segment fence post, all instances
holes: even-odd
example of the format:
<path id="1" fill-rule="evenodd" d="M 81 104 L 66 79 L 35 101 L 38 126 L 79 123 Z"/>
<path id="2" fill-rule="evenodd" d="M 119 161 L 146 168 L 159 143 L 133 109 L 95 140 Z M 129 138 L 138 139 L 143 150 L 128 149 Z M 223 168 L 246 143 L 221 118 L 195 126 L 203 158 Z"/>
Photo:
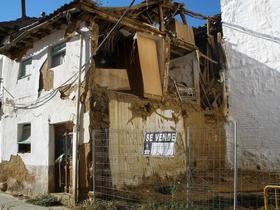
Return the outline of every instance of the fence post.
<path id="1" fill-rule="evenodd" d="M 234 121 L 234 206 L 233 210 L 236 210 L 237 208 L 237 192 L 238 176 L 238 170 L 237 153 L 237 146 L 238 136 L 237 121 Z"/>
<path id="2" fill-rule="evenodd" d="M 96 177 L 96 137 L 94 129 L 92 132 L 92 173 L 93 181 L 92 179 L 93 183 L 93 203 L 95 203 L 96 197 L 95 198 L 96 194 L 96 185 L 95 181 Z"/>
<path id="3" fill-rule="evenodd" d="M 186 202 L 187 200 L 186 205 L 186 209 L 189 209 L 190 202 L 190 198 L 189 198 L 190 193 L 189 190 L 190 192 L 191 178 L 191 134 L 190 127 L 188 127 L 187 130 L 187 148 L 186 153 L 187 151 L 187 158 L 186 156 L 187 160 L 186 162 L 187 164 L 187 185 Z"/>

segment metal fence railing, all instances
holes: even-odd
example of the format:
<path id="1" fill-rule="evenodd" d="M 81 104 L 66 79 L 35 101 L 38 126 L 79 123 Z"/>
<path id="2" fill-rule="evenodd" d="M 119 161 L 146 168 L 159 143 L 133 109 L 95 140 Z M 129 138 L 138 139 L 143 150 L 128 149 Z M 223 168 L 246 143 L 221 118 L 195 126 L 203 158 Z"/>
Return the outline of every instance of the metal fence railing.
<path id="1" fill-rule="evenodd" d="M 279 208 L 279 202 L 280 194 L 279 196 L 280 190 L 280 186 L 278 185 L 267 185 L 264 189 L 264 204 L 265 210 L 274 209 L 278 210 Z"/>
<path id="2" fill-rule="evenodd" d="M 171 209 L 175 210 L 186 209 L 196 210 L 200 209 L 207 210 L 225 210 L 229 209 L 254 210 L 264 209 L 265 197 L 267 201 L 267 210 L 277 209 L 279 202 L 279 193 L 269 189 L 264 197 L 264 188 L 268 185 L 279 185 L 278 154 L 277 145 L 269 147 L 261 147 L 253 144 L 249 145 L 239 141 L 243 138 L 237 131 L 241 128 L 237 128 L 234 123 L 228 127 L 221 127 L 213 126 L 198 128 L 191 127 L 183 131 L 148 132 L 139 130 L 109 130 L 95 131 L 93 147 L 94 177 L 93 181 L 95 200 L 100 200 L 112 202 L 121 209 Z M 249 143 L 255 139 L 249 139 Z M 271 158 L 275 158 L 274 164 Z"/>

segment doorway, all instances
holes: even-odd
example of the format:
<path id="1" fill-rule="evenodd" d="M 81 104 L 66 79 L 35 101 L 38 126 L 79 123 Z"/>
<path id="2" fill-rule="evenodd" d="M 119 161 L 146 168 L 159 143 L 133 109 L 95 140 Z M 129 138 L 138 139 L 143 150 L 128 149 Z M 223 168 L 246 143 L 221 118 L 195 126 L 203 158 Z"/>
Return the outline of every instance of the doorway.
<path id="1" fill-rule="evenodd" d="M 74 124 L 71 122 L 65 122 L 67 123 L 56 124 L 54 125 L 55 141 L 54 149 L 55 159 L 55 168 L 54 172 L 55 184 L 55 192 L 59 193 L 60 192 L 71 193 L 72 167 L 72 150 L 73 134 L 73 130 Z"/>

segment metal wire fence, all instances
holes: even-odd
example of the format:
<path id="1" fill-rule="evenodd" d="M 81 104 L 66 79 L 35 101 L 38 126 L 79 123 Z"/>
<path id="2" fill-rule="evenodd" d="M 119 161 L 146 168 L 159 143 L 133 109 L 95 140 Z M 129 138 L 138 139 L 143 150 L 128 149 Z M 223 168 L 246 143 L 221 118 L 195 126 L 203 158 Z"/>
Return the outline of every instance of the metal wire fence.
<path id="1" fill-rule="evenodd" d="M 127 205 L 138 205 L 145 202 L 145 205 L 157 205 L 155 204 L 185 206 L 186 202 L 187 179 L 186 174 L 187 162 L 185 139 L 185 132 L 176 131 L 169 134 L 176 133 L 176 145 L 171 145 L 175 142 L 164 143 L 158 142 L 158 148 L 148 148 L 152 154 L 147 154 L 147 146 L 144 142 L 145 131 L 135 130 L 105 130 L 103 131 L 95 131 L 95 141 L 94 148 L 95 154 L 94 161 L 95 165 L 94 170 L 94 189 L 96 198 L 108 200 L 128 201 Z"/>
<path id="2" fill-rule="evenodd" d="M 243 137 L 237 134 L 234 124 L 227 127 L 212 126 L 199 128 L 189 128 L 185 131 L 149 132 L 138 130 L 103 130 L 94 132 L 93 157 L 94 167 L 94 184 L 95 200 L 111 201 L 121 209 L 186 209 L 225 210 L 229 209 L 254 210 L 264 209 L 264 188 L 268 185 L 279 185 L 279 166 L 277 160 L 279 153 L 276 145 L 268 147 L 258 147 L 253 142 L 250 146 L 240 141 Z M 278 209 L 280 189 L 268 188 L 267 193 L 267 204 L 269 210 Z M 165 141 L 155 142 L 151 135 L 157 136 L 161 135 Z M 176 138 L 171 141 L 173 133 Z M 256 134 L 251 138 L 258 138 Z M 250 143 L 256 139 L 250 139 Z"/>
<path id="3" fill-rule="evenodd" d="M 211 127 L 213 128 L 190 128 L 190 153 L 191 153 L 189 162 L 190 172 L 189 176 L 191 177 L 190 182 L 190 207 L 194 208 L 209 209 L 232 209 L 234 196 L 233 188 L 234 178 L 234 171 L 231 164 L 227 164 L 227 158 L 226 145 L 224 139 L 225 133 L 223 128 Z"/>
<path id="4" fill-rule="evenodd" d="M 273 185 L 280 186 L 280 163 L 279 159 L 280 155 L 280 137 L 278 128 L 266 127 L 251 128 L 251 127 L 240 125 L 238 127 L 240 131 L 238 136 L 237 149 L 237 157 L 238 166 L 236 169 L 238 173 L 237 196 L 238 194 L 237 201 L 239 208 L 246 209 L 256 209 L 258 210 L 265 209 L 264 200 L 264 188 L 269 185 Z M 267 190 L 267 210 L 271 210 L 278 209 L 279 197 L 280 190 L 272 188 Z"/>

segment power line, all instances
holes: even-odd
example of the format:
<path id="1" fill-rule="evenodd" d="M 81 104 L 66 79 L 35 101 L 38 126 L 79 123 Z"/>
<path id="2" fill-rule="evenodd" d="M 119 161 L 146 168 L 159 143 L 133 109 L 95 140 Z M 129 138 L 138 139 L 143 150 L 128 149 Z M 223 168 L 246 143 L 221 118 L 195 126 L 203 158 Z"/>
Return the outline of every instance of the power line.
<path id="1" fill-rule="evenodd" d="M 58 87 L 56 88 L 45 96 L 42 97 L 44 98 L 39 98 L 39 100 L 37 100 L 28 104 L 15 104 L 15 108 L 20 109 L 33 109 L 38 107 L 41 106 L 46 103 L 50 100 L 56 95 L 59 90 L 59 88 L 61 88 L 65 85 L 75 77 L 75 79 L 68 85 L 70 85 L 69 89 L 71 87 L 78 78 L 78 72 L 73 75 L 67 80 Z M 130 4 L 126 9 L 122 15 L 106 36 L 98 46 L 91 57 L 90 57 L 82 67 L 83 71 L 82 69 L 81 73 L 87 73 L 87 72 L 90 68 L 87 69 L 88 65 L 90 64 L 92 59 L 94 58 L 97 53 L 101 48 L 103 45 L 111 35 L 126 15 L 129 10 L 133 5 L 135 2 L 135 0 L 132 0 Z M 11 94 L 12 98 L 15 98 L 12 96 Z"/>

